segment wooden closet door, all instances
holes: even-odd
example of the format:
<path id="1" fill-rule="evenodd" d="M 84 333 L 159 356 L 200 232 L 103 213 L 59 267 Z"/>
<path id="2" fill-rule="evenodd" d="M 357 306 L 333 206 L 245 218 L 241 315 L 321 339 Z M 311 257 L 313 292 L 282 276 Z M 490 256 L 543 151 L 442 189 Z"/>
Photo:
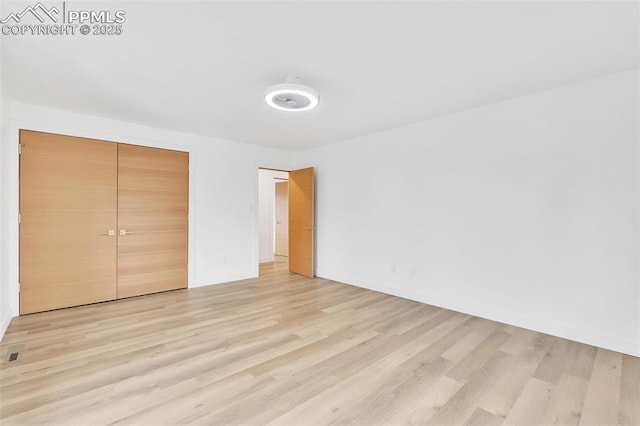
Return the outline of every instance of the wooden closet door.
<path id="1" fill-rule="evenodd" d="M 23 130 L 20 133 L 21 150 L 20 161 L 20 313 L 23 314 L 116 299 L 116 259 L 117 145 L 109 142 Z"/>
<path id="2" fill-rule="evenodd" d="M 118 149 L 118 268 L 117 297 L 121 298 L 187 287 L 188 237 L 188 153 L 161 149 L 119 144 Z"/>

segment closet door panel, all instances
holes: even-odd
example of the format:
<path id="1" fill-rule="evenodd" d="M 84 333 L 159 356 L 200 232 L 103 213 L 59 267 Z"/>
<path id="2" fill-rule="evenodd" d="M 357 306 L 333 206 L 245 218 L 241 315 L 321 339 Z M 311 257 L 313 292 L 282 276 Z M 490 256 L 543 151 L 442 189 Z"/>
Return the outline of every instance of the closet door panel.
<path id="1" fill-rule="evenodd" d="M 120 144 L 118 155 L 118 231 L 118 298 L 121 298 L 187 287 L 188 217 L 188 153 L 152 148 Z"/>
<path id="2" fill-rule="evenodd" d="M 22 130 L 20 134 L 21 147 L 20 164 L 20 313 L 24 314 L 108 300 L 116 299 L 116 258 L 117 238 L 115 234 L 117 219 L 117 144 L 82 138 Z"/>

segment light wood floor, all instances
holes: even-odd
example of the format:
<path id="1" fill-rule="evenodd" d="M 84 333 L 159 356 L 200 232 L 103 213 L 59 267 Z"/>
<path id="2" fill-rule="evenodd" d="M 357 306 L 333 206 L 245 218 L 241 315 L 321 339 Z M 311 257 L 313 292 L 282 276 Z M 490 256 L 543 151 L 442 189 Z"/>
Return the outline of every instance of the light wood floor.
<path id="1" fill-rule="evenodd" d="M 0 347 L 4 362 L 0 367 L 0 424 L 171 424 L 182 423 L 263 425 L 268 423 L 288 425 L 340 424 L 489 424 L 547 424 L 640 425 L 640 359 L 629 356 L 326 280 L 312 280 L 289 274 L 282 263 L 262 266 L 260 279 L 167 293 L 14 318 Z M 21 351 L 17 361 L 6 364 L 7 352 Z"/>

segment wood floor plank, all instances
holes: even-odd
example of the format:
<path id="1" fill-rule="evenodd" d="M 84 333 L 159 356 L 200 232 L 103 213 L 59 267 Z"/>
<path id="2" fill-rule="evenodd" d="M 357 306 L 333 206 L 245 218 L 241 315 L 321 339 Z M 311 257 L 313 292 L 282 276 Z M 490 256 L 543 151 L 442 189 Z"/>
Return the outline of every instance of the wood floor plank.
<path id="1" fill-rule="evenodd" d="M 504 419 L 480 408 L 477 408 L 467 420 L 465 421 L 464 426 L 497 426 L 502 424 Z"/>
<path id="2" fill-rule="evenodd" d="M 496 330 L 495 324 L 489 321 L 485 322 L 474 322 L 472 317 L 468 322 L 471 327 L 471 332 L 443 354 L 443 357 L 452 361 L 455 363 L 462 361 L 465 357 L 469 355 L 472 350 L 486 340 L 486 338 Z"/>
<path id="3" fill-rule="evenodd" d="M 620 396 L 620 372 L 621 354 L 603 349 L 598 349 L 594 364 L 593 372 L 590 378 L 588 387 L 585 399 L 584 410 L 581 418 L 580 425 L 589 425 L 593 426 L 618 424 L 618 411 Z M 640 375 L 638 378 L 640 382 Z"/>
<path id="4" fill-rule="evenodd" d="M 472 348 L 470 352 L 447 373 L 447 376 L 462 382 L 466 382 L 468 378 L 497 353 L 498 349 L 508 338 L 509 334 L 497 329 L 478 345 Z"/>
<path id="5" fill-rule="evenodd" d="M 493 357 L 482 366 L 479 370 L 475 371 L 462 387 L 439 409 L 435 415 L 429 422 L 435 424 L 462 424 L 471 416 L 478 406 L 479 401 L 488 390 L 492 389 L 499 380 L 508 370 L 510 366 L 514 361 L 513 356 L 503 352 L 497 351 Z"/>
<path id="6" fill-rule="evenodd" d="M 525 425 L 534 425 L 541 424 L 540 420 L 547 410 L 554 386 L 548 382 L 531 377 L 528 380 L 523 390 L 516 401 L 516 402 L 509 412 L 503 424 L 515 426 Z"/>
<path id="7" fill-rule="evenodd" d="M 515 403 L 523 391 L 527 382 L 542 360 L 548 348 L 543 345 L 530 346 L 516 357 L 506 374 L 501 377 L 492 392 L 488 392 L 482 396 L 479 402 L 479 407 L 493 414 L 502 418 L 506 418 Z"/>
<path id="8" fill-rule="evenodd" d="M 353 424 L 516 425 L 531 424 L 640 425 L 640 359 L 629 356 L 320 278 L 310 279 L 289 273 L 284 258 L 261 266 L 259 278 L 41 313 L 14 318 L 0 344 L 0 354 L 19 351 L 18 361 L 0 363 L 0 424 L 188 424 Z"/>
<path id="9" fill-rule="evenodd" d="M 546 425 L 578 425 L 582 416 L 585 393 L 588 381 L 569 374 L 562 374 L 561 378 L 553 390 L 546 410 L 540 422 Z"/>
<path id="10" fill-rule="evenodd" d="M 565 374 L 569 368 L 575 369 L 580 377 L 582 368 L 578 369 L 572 366 L 575 361 L 581 346 L 587 346 L 564 339 L 555 339 L 544 359 L 540 364 L 533 377 L 540 379 L 556 385 L 564 373 Z"/>
<path id="11" fill-rule="evenodd" d="M 388 424 L 392 425 L 401 424 L 417 425 L 422 424 L 435 424 L 428 421 L 436 415 L 436 414 L 461 388 L 464 385 L 444 375 L 439 377 L 429 384 L 423 382 L 424 388 L 416 389 L 415 393 L 407 394 L 397 404 L 395 409 L 390 411 Z"/>
<path id="12" fill-rule="evenodd" d="M 531 342 L 537 338 L 540 334 L 533 331 L 527 330 L 517 330 L 516 332 L 512 333 L 505 343 L 501 346 L 500 350 L 507 353 L 514 355 L 518 355 L 524 350 L 531 345 Z"/>
<path id="13" fill-rule="evenodd" d="M 623 355 L 622 358 L 621 375 L 620 396 L 620 403 L 618 419 L 620 425 L 640 425 L 640 380 L 637 379 L 640 377 L 640 358 Z"/>
<path id="14" fill-rule="evenodd" d="M 337 425 L 360 424 L 364 425 L 377 424 L 389 424 L 396 412 L 407 412 L 406 408 L 415 403 L 415 395 L 425 395 L 438 379 L 450 365 L 450 361 L 443 358 L 438 358 L 432 362 L 427 362 L 419 353 L 400 365 L 401 371 L 380 383 L 375 391 L 365 394 L 354 403 L 350 404 L 348 408 L 343 410 L 331 423 Z"/>

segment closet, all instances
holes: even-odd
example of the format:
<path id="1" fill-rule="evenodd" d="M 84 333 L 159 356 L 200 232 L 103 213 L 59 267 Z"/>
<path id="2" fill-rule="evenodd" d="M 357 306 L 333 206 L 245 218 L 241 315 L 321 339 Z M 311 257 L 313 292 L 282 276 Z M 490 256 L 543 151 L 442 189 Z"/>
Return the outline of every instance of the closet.
<path id="1" fill-rule="evenodd" d="M 188 153 L 25 130 L 20 131 L 20 313 L 25 314 L 187 287 L 188 220 Z"/>

